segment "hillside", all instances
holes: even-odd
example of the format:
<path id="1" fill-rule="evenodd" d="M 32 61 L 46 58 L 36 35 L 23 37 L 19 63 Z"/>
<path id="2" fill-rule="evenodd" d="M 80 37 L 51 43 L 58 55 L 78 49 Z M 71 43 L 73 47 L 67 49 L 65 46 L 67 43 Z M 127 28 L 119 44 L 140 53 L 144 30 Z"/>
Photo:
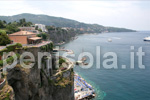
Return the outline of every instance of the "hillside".
<path id="1" fill-rule="evenodd" d="M 0 16 L 0 20 L 4 20 L 8 22 L 19 21 L 19 19 L 25 18 L 26 20 L 31 22 L 34 23 L 44 24 L 48 26 L 53 26 L 51 25 L 58 27 L 66 27 L 77 28 L 81 30 L 83 34 L 84 33 L 86 32 L 89 33 L 94 33 L 109 32 L 133 32 L 134 30 L 127 29 L 123 28 L 107 27 L 101 26 L 103 25 L 93 24 L 89 24 L 83 23 L 73 20 L 60 17 L 56 17 L 45 15 L 39 15 L 24 13 L 25 14 L 21 14 L 12 16 Z"/>

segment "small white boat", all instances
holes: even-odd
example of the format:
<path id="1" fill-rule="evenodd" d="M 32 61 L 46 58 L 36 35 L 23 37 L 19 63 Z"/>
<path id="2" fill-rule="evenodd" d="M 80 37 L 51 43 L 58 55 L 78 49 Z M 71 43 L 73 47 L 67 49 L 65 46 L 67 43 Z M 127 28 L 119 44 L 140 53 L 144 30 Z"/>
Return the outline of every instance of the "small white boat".
<path id="1" fill-rule="evenodd" d="M 150 41 L 150 36 L 146 37 L 145 36 L 144 41 Z"/>
<path id="2" fill-rule="evenodd" d="M 110 38 L 109 37 L 108 42 L 112 42 L 112 39 Z"/>

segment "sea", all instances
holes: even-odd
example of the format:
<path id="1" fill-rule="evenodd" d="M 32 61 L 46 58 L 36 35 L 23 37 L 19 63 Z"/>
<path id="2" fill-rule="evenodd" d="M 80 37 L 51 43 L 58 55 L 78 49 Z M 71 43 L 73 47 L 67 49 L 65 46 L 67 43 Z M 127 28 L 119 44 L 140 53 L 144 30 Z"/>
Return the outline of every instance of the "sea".
<path id="1" fill-rule="evenodd" d="M 74 51 L 74 55 L 68 55 L 67 57 L 72 60 L 74 59 L 76 61 L 81 59 L 77 59 L 81 53 L 86 52 L 90 53 L 93 57 L 94 60 L 90 68 L 85 68 L 76 65 L 74 68 L 74 71 L 83 77 L 88 83 L 92 85 L 96 92 L 96 96 L 93 100 L 150 100 L 150 42 L 143 41 L 143 38 L 150 36 L 150 32 L 148 31 L 142 31 L 140 32 L 121 32 L 107 33 L 91 34 L 87 34 L 79 35 L 78 38 L 63 45 L 61 46 L 66 48 L 64 49 L 69 49 Z M 104 66 L 104 62 L 107 62 L 108 65 L 114 64 L 113 60 L 109 62 L 107 59 L 111 60 L 116 57 L 117 56 L 117 62 L 115 62 L 115 64 L 117 63 L 117 67 L 112 66 L 112 68 Z M 141 51 L 142 57 L 137 55 L 140 50 L 143 50 Z M 115 56 L 115 57 L 110 55 L 109 56 L 110 52 L 117 55 Z M 99 68 L 97 68 L 97 63 L 100 62 Z M 96 60 L 97 56 L 101 57 L 98 61 L 97 58 Z M 141 63 L 139 63 L 139 58 L 143 66 L 140 65 Z M 86 63 L 90 62 L 89 58 Z M 100 50 L 97 51 L 97 46 Z M 124 65 L 127 67 L 122 67 L 122 65 Z M 133 59 L 135 60 L 131 59 L 131 54 Z"/>

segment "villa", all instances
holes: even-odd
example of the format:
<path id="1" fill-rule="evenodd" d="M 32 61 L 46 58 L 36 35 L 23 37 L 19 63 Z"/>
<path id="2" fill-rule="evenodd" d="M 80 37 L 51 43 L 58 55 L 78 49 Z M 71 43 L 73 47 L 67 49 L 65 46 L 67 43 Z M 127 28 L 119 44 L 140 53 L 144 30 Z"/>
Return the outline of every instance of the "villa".
<path id="1" fill-rule="evenodd" d="M 42 38 L 40 37 L 35 36 L 38 34 L 32 32 L 24 31 L 21 31 L 11 34 L 8 35 L 9 37 L 12 42 L 12 43 L 16 43 L 27 44 L 37 44 L 42 42 Z"/>

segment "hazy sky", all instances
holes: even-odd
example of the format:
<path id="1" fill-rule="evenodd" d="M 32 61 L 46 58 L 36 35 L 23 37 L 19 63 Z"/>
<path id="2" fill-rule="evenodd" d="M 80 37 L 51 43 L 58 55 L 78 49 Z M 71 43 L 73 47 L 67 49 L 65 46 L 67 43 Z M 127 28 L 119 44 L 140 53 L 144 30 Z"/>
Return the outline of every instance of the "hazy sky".
<path id="1" fill-rule="evenodd" d="M 62 17 L 76 20 L 81 22 L 90 23 L 95 23 L 106 26 L 122 27 L 127 28 L 139 30 L 150 30 L 150 1 L 142 0 L 144 1 L 134 0 L 109 0 L 93 1 L 83 0 L 79 1 L 79 0 L 74 1 L 64 0 L 61 1 L 47 0 L 42 1 L 38 0 L 30 0 L 32 1 L 26 0 L 19 0 L 15 1 L 9 0 L 0 0 L 0 15 L 14 15 L 22 13 L 23 13 L 44 14 L 52 16 Z"/>

